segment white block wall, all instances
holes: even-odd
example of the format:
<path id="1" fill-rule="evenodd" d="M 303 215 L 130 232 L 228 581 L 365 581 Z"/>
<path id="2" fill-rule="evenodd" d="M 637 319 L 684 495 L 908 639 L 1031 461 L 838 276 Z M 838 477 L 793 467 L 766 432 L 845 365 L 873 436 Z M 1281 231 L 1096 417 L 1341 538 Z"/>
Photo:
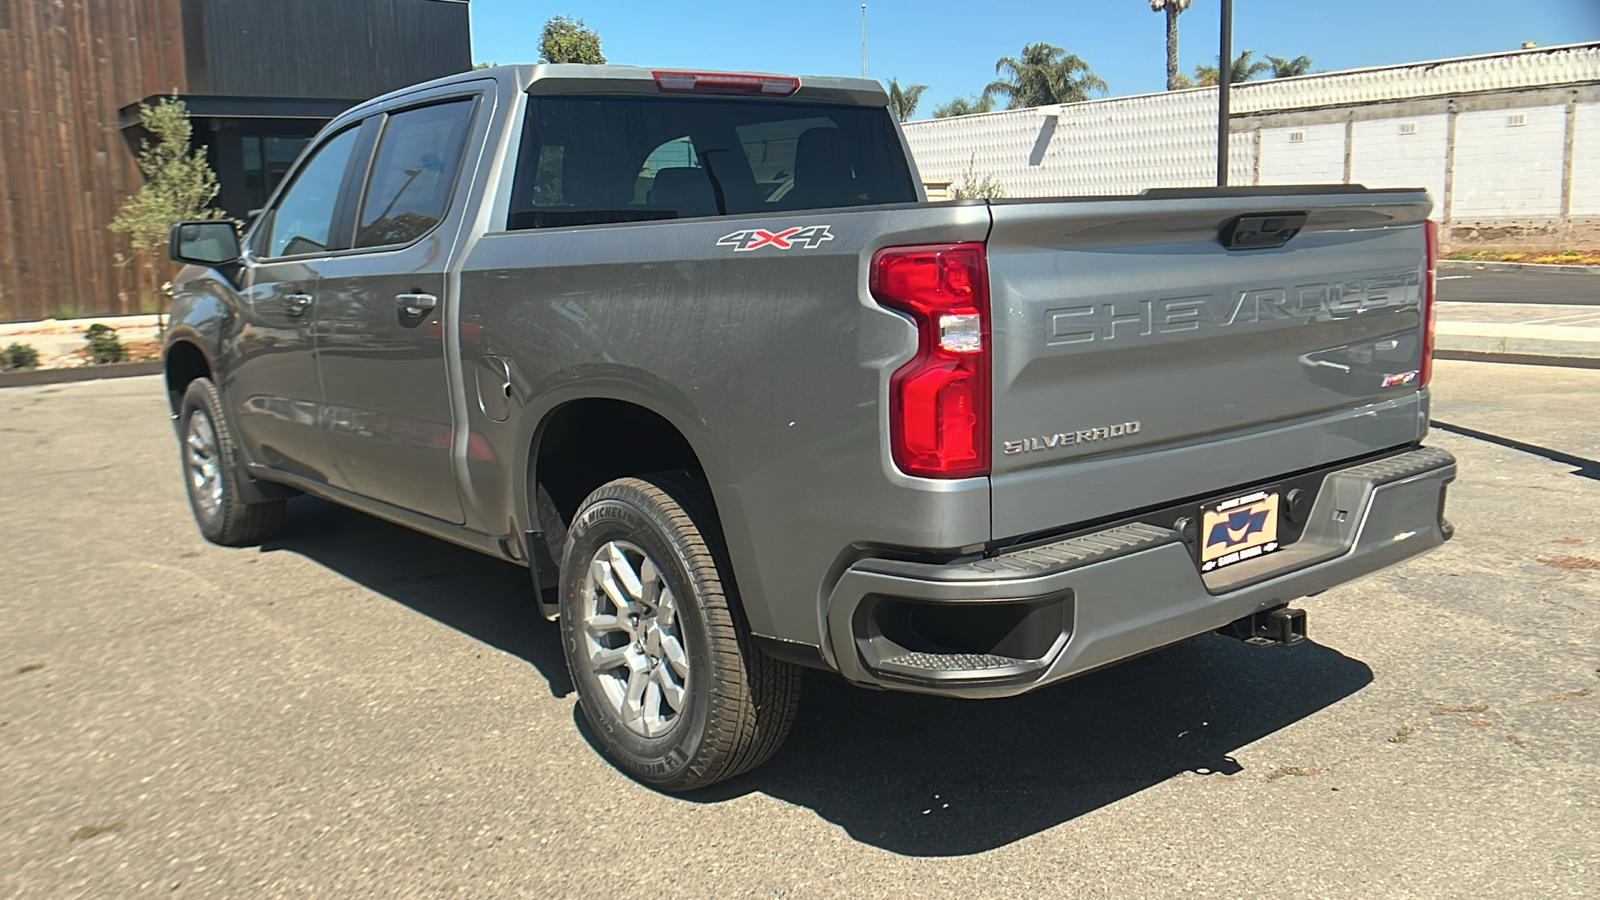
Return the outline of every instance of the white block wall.
<path id="1" fill-rule="evenodd" d="M 1600 217 L 1600 103 L 1578 103 L 1574 125 L 1574 135 L 1571 214 L 1575 217 Z"/>
<path id="2" fill-rule="evenodd" d="M 1430 116 L 1414 116 L 1354 122 L 1352 134 L 1351 182 L 1375 188 L 1427 188 L 1437 207 L 1444 196 L 1448 116 L 1441 114 Z M 1401 130 L 1404 125 L 1413 126 L 1414 133 L 1406 134 Z"/>
<path id="3" fill-rule="evenodd" d="M 1346 127 L 1343 122 L 1316 125 L 1261 129 L 1260 146 L 1260 183 L 1265 185 L 1320 184 L 1336 184 L 1344 182 Z M 1298 135 L 1302 140 L 1293 140 Z"/>
<path id="4" fill-rule="evenodd" d="M 1525 218 L 1553 218 L 1559 216 L 1565 130 L 1565 106 L 1551 106 L 1521 109 L 1468 111 L 1457 115 L 1451 220 L 1459 222 L 1481 219 Z M 1519 118 L 1526 124 L 1512 125 Z"/>
<path id="5" fill-rule="evenodd" d="M 1600 217 L 1600 103 L 1591 100 L 1600 81 L 1600 42 L 1249 83 L 1237 86 L 1233 96 L 1234 128 L 1230 165 L 1231 184 L 1339 183 L 1345 181 L 1346 115 L 1355 116 L 1348 139 L 1350 181 L 1374 187 L 1424 187 L 1434 196 L 1436 217 L 1442 213 L 1449 142 L 1449 120 L 1440 101 L 1453 98 L 1458 105 L 1450 222 L 1546 223 L 1560 217 L 1566 106 L 1551 94 L 1579 88 L 1584 98 L 1574 119 L 1571 214 L 1575 218 Z M 1152 187 L 1207 186 L 1214 183 L 1216 89 L 1196 89 L 907 124 L 905 134 L 923 179 L 960 182 L 966 168 L 999 180 L 1010 197 L 1075 196 L 1134 193 Z M 1255 159 L 1256 123 L 1272 123 L 1260 129 L 1260 160 Z M 1400 114 L 1406 104 L 1429 114 Z M 1521 114 L 1525 124 L 1511 126 L 1509 118 Z M 1407 122 L 1416 125 L 1414 134 L 1400 132 Z M 1490 104 L 1516 107 L 1496 110 L 1478 108 Z M 1302 132 L 1303 141 L 1290 141 L 1291 132 Z"/>

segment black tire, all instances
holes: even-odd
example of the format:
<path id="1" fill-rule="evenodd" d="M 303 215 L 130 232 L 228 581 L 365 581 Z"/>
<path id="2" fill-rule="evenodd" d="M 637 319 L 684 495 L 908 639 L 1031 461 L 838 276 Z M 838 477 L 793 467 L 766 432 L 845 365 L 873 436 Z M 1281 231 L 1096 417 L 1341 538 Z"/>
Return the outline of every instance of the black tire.
<path id="1" fill-rule="evenodd" d="M 742 618 L 725 548 L 705 489 L 689 479 L 672 473 L 614 480 L 593 492 L 575 514 L 563 549 L 561 567 L 561 629 L 568 667 L 586 720 L 602 752 L 622 771 L 661 791 L 684 791 L 703 787 L 753 769 L 770 758 L 784 741 L 797 713 L 801 680 L 797 666 L 771 659 L 752 646 Z M 675 618 L 689 666 L 682 685 L 682 708 L 662 733 L 648 736 L 630 725 L 600 683 L 603 677 L 590 663 L 591 631 L 585 626 L 587 577 L 598 556 L 620 541 L 646 554 L 674 597 Z"/>
<path id="2" fill-rule="evenodd" d="M 209 541 L 226 546 L 238 546 L 256 543 L 277 529 L 284 516 L 286 500 L 277 498 L 249 504 L 242 499 L 239 481 L 238 451 L 216 387 L 209 378 L 195 378 L 188 386 L 181 404 L 179 422 L 179 441 L 184 480 L 191 508 L 200 531 Z M 192 444 L 194 418 L 202 413 L 213 435 L 212 447 L 208 452 Z M 215 465 L 216 483 L 196 477 L 199 464 L 208 457 Z"/>

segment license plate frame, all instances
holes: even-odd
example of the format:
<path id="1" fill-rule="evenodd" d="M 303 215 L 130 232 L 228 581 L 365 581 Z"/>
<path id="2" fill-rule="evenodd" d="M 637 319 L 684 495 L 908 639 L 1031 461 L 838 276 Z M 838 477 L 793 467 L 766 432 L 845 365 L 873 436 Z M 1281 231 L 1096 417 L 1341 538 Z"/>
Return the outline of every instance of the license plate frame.
<path id="1" fill-rule="evenodd" d="M 1283 511 L 1282 490 L 1276 485 L 1200 505 L 1197 563 L 1203 575 L 1275 552 L 1283 547 L 1279 539 Z"/>

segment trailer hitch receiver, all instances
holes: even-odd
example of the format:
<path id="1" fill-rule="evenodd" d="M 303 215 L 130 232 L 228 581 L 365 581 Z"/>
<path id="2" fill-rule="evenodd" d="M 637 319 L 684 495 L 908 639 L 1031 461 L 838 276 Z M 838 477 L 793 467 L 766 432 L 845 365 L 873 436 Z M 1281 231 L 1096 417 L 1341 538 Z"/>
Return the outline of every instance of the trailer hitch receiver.
<path id="1" fill-rule="evenodd" d="M 1222 628 L 1217 632 L 1256 646 L 1266 646 L 1274 644 L 1294 645 L 1306 640 L 1306 614 L 1304 610 L 1281 606 L 1268 610 L 1264 610 L 1239 619 Z"/>

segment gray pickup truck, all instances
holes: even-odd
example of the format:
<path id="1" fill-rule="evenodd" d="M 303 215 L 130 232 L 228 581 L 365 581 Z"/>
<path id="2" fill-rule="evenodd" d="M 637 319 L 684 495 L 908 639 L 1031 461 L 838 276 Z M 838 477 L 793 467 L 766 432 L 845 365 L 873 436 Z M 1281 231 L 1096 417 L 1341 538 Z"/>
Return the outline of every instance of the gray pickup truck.
<path id="1" fill-rule="evenodd" d="M 243 238 L 225 221 L 175 224 L 171 254 L 188 265 L 176 279 L 164 361 L 189 498 L 204 537 L 224 545 L 258 541 L 281 522 L 287 497 L 304 492 L 530 567 L 530 600 L 558 625 L 582 709 L 603 751 L 624 771 L 662 790 L 694 789 L 748 770 L 774 754 L 796 715 L 802 666 L 829 670 L 860 686 L 974 698 L 1011 696 L 1217 629 L 1256 643 L 1300 641 L 1305 617 L 1287 604 L 1436 547 L 1451 535 L 1442 511 L 1454 459 L 1420 443 L 1427 432 L 1435 244 L 1425 192 L 1347 187 L 1157 190 L 1129 197 L 927 203 L 880 85 L 862 80 L 548 64 L 469 72 L 368 101 L 339 116 L 312 143 Z"/>

